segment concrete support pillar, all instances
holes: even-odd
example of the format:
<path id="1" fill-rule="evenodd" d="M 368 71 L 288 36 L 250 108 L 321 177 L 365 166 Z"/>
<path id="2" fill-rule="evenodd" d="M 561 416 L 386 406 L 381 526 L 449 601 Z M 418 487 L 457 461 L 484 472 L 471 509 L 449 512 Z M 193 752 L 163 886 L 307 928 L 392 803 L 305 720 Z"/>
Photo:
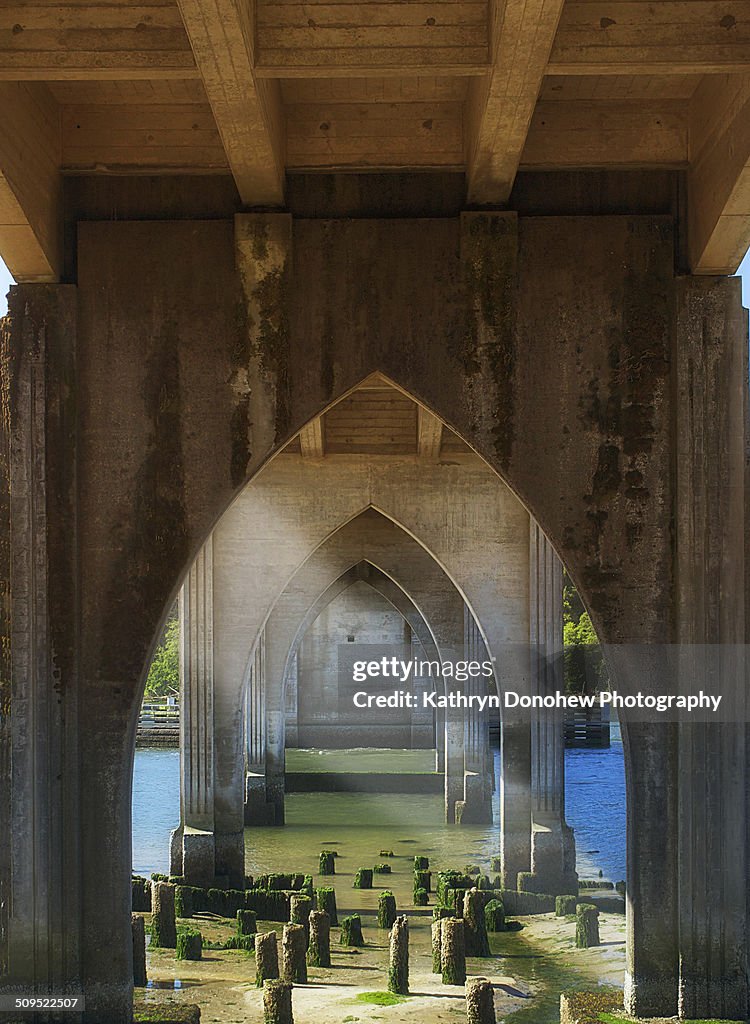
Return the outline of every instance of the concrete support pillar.
<path id="1" fill-rule="evenodd" d="M 265 634 L 261 633 L 253 653 L 245 702 L 245 722 L 246 764 L 247 770 L 256 773 L 265 769 Z"/>
<path id="2" fill-rule="evenodd" d="M 2 414 L 0 456 L 0 581 L 2 587 L 0 701 L 0 972 L 5 992 L 37 994 L 81 994 L 81 984 L 96 977 L 96 958 L 88 959 L 89 944 L 83 942 L 83 928 L 101 932 L 85 915 L 90 907 L 82 888 L 96 885 L 94 877 L 81 878 L 81 833 L 98 826 L 97 818 L 84 818 L 91 805 L 81 806 L 79 763 L 77 524 L 76 473 L 76 290 L 72 286 L 28 285 L 11 289 L 9 318 L 0 323 L 0 360 L 2 368 Z M 117 978 L 106 1004 L 113 1021 L 125 1021 L 132 982 L 132 949 L 129 916 L 106 941 L 117 945 L 106 976 Z M 115 856 L 121 851 L 97 833 L 90 838 L 102 855 L 98 867 L 115 889 L 125 882 Z M 98 799 L 103 797 L 101 770 L 85 780 Z M 110 919 L 107 896 L 101 911 Z"/>
<path id="3" fill-rule="evenodd" d="M 298 710 L 299 666 L 298 651 L 295 651 L 291 660 L 285 683 L 285 719 L 286 745 L 292 747 L 298 746 Z"/>
<path id="4" fill-rule="evenodd" d="M 492 823 L 492 772 L 489 760 L 489 712 L 470 708 L 464 715 L 464 804 L 461 823 L 484 824 Z M 469 608 L 464 604 L 464 648 L 467 661 L 481 662 L 487 659 L 487 651 L 480 630 Z M 477 694 L 484 695 L 488 689 L 486 676 L 469 677 L 463 688 L 468 695 Z"/>
<path id="5" fill-rule="evenodd" d="M 266 638 L 264 630 L 258 640 L 253 655 L 245 697 L 245 733 L 246 765 L 244 807 L 244 820 L 247 825 L 266 825 L 275 821 L 275 811 L 268 805 L 266 783 Z"/>
<path id="6" fill-rule="evenodd" d="M 287 214 L 237 214 L 234 224 L 235 261 L 241 284 L 246 327 L 247 369 L 235 383 L 245 407 L 247 423 L 252 425 L 253 451 L 271 451 L 276 443 L 280 423 L 288 409 L 288 377 L 286 365 L 277 360 L 286 349 L 289 335 L 288 314 L 292 243 L 292 217 Z M 246 766 L 243 720 L 245 713 L 240 690 L 241 679 L 219 679 L 215 691 L 217 867 L 221 857 L 230 875 L 240 874 L 240 860 L 244 855 L 244 825 L 247 818 L 251 818 L 254 795 L 258 788 Z M 249 454 L 244 441 L 237 449 L 237 472 L 240 480 L 245 472 Z M 222 606 L 221 614 L 229 610 Z"/>
<path id="7" fill-rule="evenodd" d="M 711 679 L 732 711 L 721 725 L 689 719 L 678 724 L 678 908 L 680 936 L 678 1010 L 681 1017 L 746 1019 L 748 1014 L 748 926 L 745 896 L 750 863 L 747 850 L 748 759 L 745 677 L 745 612 L 744 489 L 747 434 L 747 312 L 742 308 L 740 282 L 736 279 L 687 278 L 678 283 L 678 316 L 674 358 L 676 478 L 675 508 L 678 639 L 681 645 L 712 645 L 682 652 L 683 662 L 697 687 Z"/>
<path id="8" fill-rule="evenodd" d="M 623 723 L 623 736 L 630 770 L 627 775 L 627 961 L 625 981 L 625 1002 L 630 1011 L 644 1017 L 675 1015 L 677 1006 L 679 946 L 676 885 L 677 867 L 676 833 L 677 779 L 677 726 L 666 723 Z M 617 686 L 627 687 L 627 673 L 616 671 Z M 644 671 L 631 684 L 634 691 L 643 687 Z"/>
<path id="9" fill-rule="evenodd" d="M 182 869 L 175 873 L 183 875 L 189 885 L 212 886 L 216 872 L 214 830 L 214 761 L 215 753 L 214 728 L 213 592 L 213 545 L 210 537 L 195 558 L 179 596 L 181 705 L 180 703 Z"/>
<path id="10" fill-rule="evenodd" d="M 532 885 L 536 891 L 555 895 L 578 892 L 573 831 L 565 823 L 564 756 L 564 724 L 562 708 L 533 711 L 531 726 L 532 846 L 531 857 Z M 530 525 L 530 648 L 532 688 L 535 695 L 553 694 L 564 689 L 563 648 L 563 566 L 546 537 L 532 518 Z"/>
<path id="11" fill-rule="evenodd" d="M 443 774 L 445 770 L 446 740 L 446 718 L 444 709 L 436 709 L 435 714 L 435 771 L 439 774 Z"/>
<path id="12" fill-rule="evenodd" d="M 451 824 L 455 823 L 456 802 L 464 799 L 464 720 L 462 711 L 450 708 L 445 710 L 444 717 L 444 734 L 445 750 L 444 759 L 445 781 L 445 803 L 446 823 Z"/>
<path id="13" fill-rule="evenodd" d="M 265 733 L 265 767 L 266 803 L 274 808 L 271 823 L 283 826 L 285 817 L 285 726 L 283 680 L 288 661 L 289 647 L 281 630 L 272 626 L 270 621 L 265 629 L 266 659 L 265 692 L 266 696 Z"/>
<path id="14" fill-rule="evenodd" d="M 500 788 L 502 881 L 503 888 L 516 889 L 518 872 L 529 872 L 531 860 L 531 733 L 528 719 L 520 715 L 516 718 L 506 709 L 502 723 L 501 748 L 502 771 Z"/>

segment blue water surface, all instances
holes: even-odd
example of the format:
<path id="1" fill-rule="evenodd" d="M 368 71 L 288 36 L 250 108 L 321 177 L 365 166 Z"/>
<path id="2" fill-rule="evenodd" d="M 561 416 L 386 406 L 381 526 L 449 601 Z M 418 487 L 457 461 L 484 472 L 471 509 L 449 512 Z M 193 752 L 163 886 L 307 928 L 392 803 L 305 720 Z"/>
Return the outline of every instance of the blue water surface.
<path id="1" fill-rule="evenodd" d="M 566 783 L 566 818 L 575 831 L 579 876 L 586 878 L 596 877 L 601 869 L 605 878 L 615 881 L 625 878 L 625 798 L 623 750 L 618 731 L 613 728 L 612 747 L 602 750 L 567 750 L 565 757 Z M 167 872 L 169 867 L 169 833 L 179 824 L 179 750 L 139 749 L 135 756 L 133 795 L 133 871 L 146 875 L 153 871 Z M 499 847 L 499 828 L 498 835 L 490 838 Z M 435 815 L 440 813 L 438 801 Z"/>

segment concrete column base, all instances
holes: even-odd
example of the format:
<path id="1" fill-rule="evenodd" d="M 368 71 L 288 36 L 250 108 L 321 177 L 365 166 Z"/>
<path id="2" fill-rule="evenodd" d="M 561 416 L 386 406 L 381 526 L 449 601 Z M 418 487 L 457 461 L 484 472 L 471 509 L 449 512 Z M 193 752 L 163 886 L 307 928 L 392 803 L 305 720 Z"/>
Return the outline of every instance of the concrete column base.
<path id="1" fill-rule="evenodd" d="M 245 792 L 244 821 L 246 826 L 264 826 L 276 824 L 276 809 L 274 805 L 267 803 L 265 775 L 249 772 L 246 778 Z"/>
<path id="2" fill-rule="evenodd" d="M 492 824 L 492 791 L 490 778 L 473 772 L 466 772 L 464 778 L 464 798 L 455 803 L 455 823 L 459 825 L 474 824 Z"/>
<path id="3" fill-rule="evenodd" d="M 501 832 L 501 887 L 510 890 L 516 890 L 519 872 L 529 872 L 530 862 L 530 829 L 517 832 L 504 829 Z"/>
<path id="4" fill-rule="evenodd" d="M 185 880 L 186 885 L 209 888 L 213 886 L 216 874 L 215 853 L 215 838 L 213 832 L 196 829 L 186 825 L 183 829 L 182 842 L 182 855 L 183 869 L 181 873 Z"/>
<path id="5" fill-rule="evenodd" d="M 215 876 L 217 880 L 224 880 L 229 888 L 243 889 L 245 885 L 245 854 L 244 831 L 230 833 L 217 833 L 213 836 L 215 853 Z"/>
<path id="6" fill-rule="evenodd" d="M 534 822 L 531 839 L 531 877 L 525 880 L 524 890 L 553 895 L 578 894 L 578 877 L 575 871 L 575 848 L 573 830 L 563 822 Z"/>
<path id="7" fill-rule="evenodd" d="M 183 876 L 183 849 L 182 844 L 183 826 L 180 825 L 170 833 L 170 865 L 169 874 L 175 876 Z"/>

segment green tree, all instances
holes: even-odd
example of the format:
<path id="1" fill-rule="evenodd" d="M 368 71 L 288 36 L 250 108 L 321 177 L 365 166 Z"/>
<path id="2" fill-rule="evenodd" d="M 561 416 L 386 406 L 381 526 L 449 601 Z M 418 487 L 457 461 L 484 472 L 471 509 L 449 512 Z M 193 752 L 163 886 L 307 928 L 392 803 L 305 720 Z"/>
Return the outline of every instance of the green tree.
<path id="1" fill-rule="evenodd" d="M 179 652 L 180 632 L 179 621 L 175 613 L 168 620 L 160 643 L 155 653 L 147 678 L 145 690 L 145 698 L 153 698 L 179 694 Z"/>
<path id="2" fill-rule="evenodd" d="M 579 693 L 597 691 L 608 686 L 605 669 L 599 646 L 598 637 L 576 588 L 566 573 L 564 581 L 563 602 L 563 627 L 565 679 L 566 692 Z"/>

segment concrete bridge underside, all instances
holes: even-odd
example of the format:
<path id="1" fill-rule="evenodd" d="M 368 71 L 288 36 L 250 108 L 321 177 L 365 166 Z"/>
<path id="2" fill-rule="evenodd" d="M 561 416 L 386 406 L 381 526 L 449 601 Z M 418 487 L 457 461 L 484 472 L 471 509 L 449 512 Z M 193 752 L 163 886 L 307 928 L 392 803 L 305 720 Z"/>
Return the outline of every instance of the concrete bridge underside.
<path id="1" fill-rule="evenodd" d="M 99 215 L 78 223 L 69 284 L 27 283 L 14 289 L 3 329 L 2 565 L 2 815 L 11 827 L 0 832 L 4 985 L 84 991 L 87 1023 L 129 1024 L 132 995 L 130 924 L 130 794 L 135 730 L 147 661 L 168 610 L 210 535 L 216 569 L 222 531 L 269 459 L 292 441 L 325 464 L 329 457 L 316 422 L 374 373 L 395 385 L 464 441 L 518 497 L 570 572 L 604 643 L 745 643 L 747 328 L 737 280 L 676 274 L 675 217 L 627 209 L 543 216 L 512 212 L 429 211 L 405 191 L 400 209 L 342 217 L 335 198 L 303 213 L 231 213 L 224 206 L 169 221 Z M 717 729 L 699 724 L 630 724 L 625 738 L 628 798 L 628 1008 L 638 1014 L 745 1019 L 748 1010 L 747 859 L 748 762 L 744 721 Z M 242 685 L 252 650 L 217 643 L 239 671 L 222 671 L 241 749 Z M 425 541 L 480 621 L 482 604 L 461 584 L 437 542 Z M 241 757 L 216 773 L 215 788 L 235 790 Z M 271 602 L 307 556 L 304 538 Z M 422 440 L 429 450 L 429 421 L 418 414 Z M 221 719 L 222 688 L 214 692 L 215 722 Z M 340 564 L 344 571 L 368 553 L 362 549 Z M 436 463 L 457 461 L 451 442 Z M 313 532 L 315 545 L 341 523 Z"/>

